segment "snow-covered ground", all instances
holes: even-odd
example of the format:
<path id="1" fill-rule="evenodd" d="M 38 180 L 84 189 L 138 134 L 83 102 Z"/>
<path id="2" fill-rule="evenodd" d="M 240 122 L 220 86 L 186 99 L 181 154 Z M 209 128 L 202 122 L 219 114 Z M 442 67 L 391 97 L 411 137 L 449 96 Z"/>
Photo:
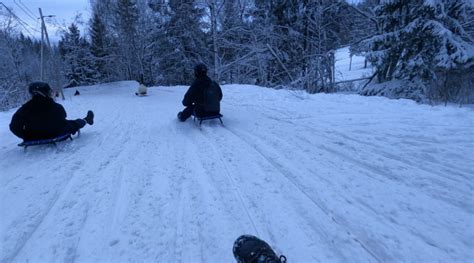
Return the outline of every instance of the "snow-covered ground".
<path id="1" fill-rule="evenodd" d="M 340 81 L 351 80 L 372 76 L 374 68 L 368 62 L 365 68 L 365 57 L 361 56 L 352 56 L 352 65 L 351 63 L 349 47 L 338 49 L 335 55 L 336 62 L 335 67 L 335 74 L 336 82 Z"/>
<path id="2" fill-rule="evenodd" d="M 258 235 L 293 262 L 468 262 L 474 260 L 474 154 L 474 111 L 469 108 L 418 105 L 411 101 L 351 95 L 323 94 L 317 95 L 239 85 L 224 85 L 223 113 L 225 126 L 215 123 L 205 123 L 200 131 L 191 121 L 180 123 L 175 119 L 186 87 L 152 87 L 147 97 L 135 97 L 137 82 L 123 82 L 79 89 L 82 96 L 74 97 L 68 92 L 66 101 L 62 102 L 71 118 L 83 117 L 89 108 L 96 112 L 96 124 L 84 128 L 80 138 L 57 145 L 33 147 L 25 151 L 16 145 L 20 141 L 9 132 L 8 125 L 14 110 L 0 114 L 0 243 L 0 262 L 233 262 L 232 244 L 243 233 Z"/>

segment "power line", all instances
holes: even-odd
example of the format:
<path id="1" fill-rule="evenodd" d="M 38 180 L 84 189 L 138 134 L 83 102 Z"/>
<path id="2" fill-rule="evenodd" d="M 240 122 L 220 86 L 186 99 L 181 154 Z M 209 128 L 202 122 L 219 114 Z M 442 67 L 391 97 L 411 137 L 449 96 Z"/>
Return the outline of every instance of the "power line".
<path id="1" fill-rule="evenodd" d="M 11 14 L 13 18 L 17 20 L 19 23 L 25 30 L 30 36 L 34 38 L 34 36 L 31 32 L 26 26 L 24 21 L 23 21 L 14 13 L 2 2 L 0 2 L 1 5 Z M 34 30 L 38 32 L 35 28 Z"/>
<path id="2" fill-rule="evenodd" d="M 34 13 L 23 3 L 21 2 L 23 1 L 19 0 L 18 1 L 29 13 L 30 14 L 34 17 L 36 17 L 36 14 Z"/>
<path id="3" fill-rule="evenodd" d="M 31 32 L 27 27 L 27 26 L 31 28 L 34 31 L 38 33 L 40 33 L 41 32 L 24 21 L 20 18 L 11 10 L 2 2 L 0 2 L 1 5 L 10 13 L 29 34 L 34 37 L 34 36 Z"/>
<path id="4" fill-rule="evenodd" d="M 29 17 L 36 23 L 38 23 L 37 19 L 25 10 L 19 3 L 14 0 L 12 1 Z"/>

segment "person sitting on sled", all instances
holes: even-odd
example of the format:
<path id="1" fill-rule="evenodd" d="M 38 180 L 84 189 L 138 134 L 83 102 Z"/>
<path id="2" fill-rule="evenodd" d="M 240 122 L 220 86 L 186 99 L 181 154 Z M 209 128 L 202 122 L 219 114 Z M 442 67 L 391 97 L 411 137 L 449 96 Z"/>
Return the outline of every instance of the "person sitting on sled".
<path id="1" fill-rule="evenodd" d="M 220 115 L 220 102 L 223 96 L 222 91 L 219 85 L 208 77 L 207 74 L 208 68 L 203 64 L 199 64 L 194 67 L 195 80 L 186 93 L 182 102 L 182 103 L 186 108 L 182 111 L 178 113 L 178 119 L 183 122 L 187 120 L 190 116 L 194 115 L 197 117 L 206 117 Z"/>
<path id="2" fill-rule="evenodd" d="M 135 95 L 140 96 L 146 96 L 147 94 L 147 88 L 144 84 L 144 77 L 142 73 L 140 76 L 140 78 L 138 90 L 135 94 Z"/>
<path id="3" fill-rule="evenodd" d="M 94 122 L 94 115 L 92 111 L 88 111 L 86 117 L 82 119 L 70 120 L 66 119 L 67 115 L 62 105 L 55 102 L 52 98 L 52 90 L 47 82 L 34 82 L 29 85 L 28 90 L 32 97 L 31 99 L 19 108 L 13 116 L 10 125 L 10 130 L 17 136 L 25 141 L 52 139 L 63 135 L 76 133 L 87 124 L 92 125 Z"/>

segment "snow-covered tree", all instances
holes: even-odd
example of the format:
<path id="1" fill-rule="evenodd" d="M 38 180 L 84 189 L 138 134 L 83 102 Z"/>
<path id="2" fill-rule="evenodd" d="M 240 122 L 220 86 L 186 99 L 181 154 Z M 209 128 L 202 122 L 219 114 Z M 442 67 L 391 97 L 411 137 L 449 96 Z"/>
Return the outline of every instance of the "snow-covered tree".
<path id="1" fill-rule="evenodd" d="M 348 19 L 343 19 L 344 13 L 342 9 L 347 5 L 344 1 L 330 1 L 326 0 L 314 1 L 305 0 L 277 1 L 256 1 L 255 2 L 255 10 L 253 14 L 253 32 L 258 46 L 265 48 L 267 52 L 259 56 L 259 79 L 263 85 L 276 85 L 280 84 L 301 87 L 310 92 L 330 91 L 333 78 L 332 66 L 334 62 L 333 55 L 335 48 L 348 40 L 341 41 L 347 33 L 347 27 L 341 26 Z"/>
<path id="2" fill-rule="evenodd" d="M 26 88 L 29 82 L 40 79 L 40 43 L 34 40 L 29 36 L 25 36 L 21 31 L 19 26 L 16 20 L 12 14 L 3 9 L 0 9 L 0 100 L 0 110 L 5 110 L 19 105 L 29 98 L 29 95 Z M 45 76 L 51 76 L 51 67 L 45 67 Z M 48 55 L 45 59 L 49 59 Z"/>
<path id="3" fill-rule="evenodd" d="M 249 1 L 224 1 L 221 16 L 219 20 L 221 24 L 218 42 L 218 56 L 220 67 L 215 69 L 219 72 L 220 79 L 230 83 L 238 83 L 255 82 L 250 81 L 253 69 L 254 60 L 255 48 L 250 40 L 249 27 L 250 29 L 249 23 L 245 23 L 245 17 L 249 7 Z"/>
<path id="4" fill-rule="evenodd" d="M 368 59 L 376 66 L 378 82 L 383 82 L 395 79 L 419 80 L 426 84 L 432 84 L 450 72 L 459 71 L 465 71 L 472 74 L 472 69 L 474 65 L 474 48 L 473 43 L 466 32 L 461 22 L 466 19 L 468 0 L 460 0 L 456 1 L 444 0 L 384 0 L 375 10 L 381 33 L 374 36 L 363 42 Z"/>
<path id="5" fill-rule="evenodd" d="M 99 77 L 94 58 L 91 52 L 89 43 L 80 35 L 80 31 L 75 23 L 73 23 L 68 27 L 68 31 L 64 32 L 59 43 L 59 49 L 65 65 L 65 75 L 68 82 L 74 81 L 78 84 L 84 84 L 84 85 L 96 83 Z"/>
<path id="6" fill-rule="evenodd" d="M 107 68 L 107 56 L 109 51 L 107 49 L 107 44 L 108 44 L 106 27 L 101 18 L 97 10 L 95 10 L 92 15 L 90 28 L 91 48 L 91 53 L 94 59 L 94 63 L 96 64 L 97 74 L 100 80 L 105 80 L 109 78 L 107 76 L 109 71 Z"/>
<path id="7" fill-rule="evenodd" d="M 202 29 L 202 25 L 203 9 L 198 7 L 194 0 L 185 0 L 181 1 L 169 1 L 169 18 L 164 25 L 161 37 L 161 41 L 158 52 L 161 56 L 160 65 L 161 72 L 165 80 L 169 84 L 177 84 L 190 83 L 194 77 L 193 72 L 193 68 L 199 61 L 209 65 L 210 51 L 208 47 L 205 43 L 205 35 Z"/>
<path id="8" fill-rule="evenodd" d="M 113 19 L 113 26 L 115 33 L 116 42 L 119 50 L 120 67 L 124 70 L 124 75 L 129 79 L 138 79 L 142 71 L 141 66 L 141 62 L 138 57 L 138 41 L 141 41 L 137 37 L 138 30 L 137 30 L 139 15 L 139 11 L 135 0 L 117 0 L 115 4 L 115 13 Z"/>
<path id="9" fill-rule="evenodd" d="M 467 15 L 469 0 L 452 1 L 448 0 L 385 0 L 374 9 L 379 29 L 378 34 L 362 42 L 363 49 L 365 49 L 367 57 L 376 68 L 377 77 L 379 82 L 389 81 L 394 79 L 407 80 L 414 82 L 419 82 L 418 90 L 410 89 L 409 93 L 423 94 L 432 97 L 441 97 L 445 101 L 457 96 L 460 87 L 464 86 L 463 81 L 454 86 L 449 84 L 449 80 L 465 75 L 472 75 L 472 70 L 474 66 L 474 46 L 472 40 L 462 24 L 468 19 Z"/>

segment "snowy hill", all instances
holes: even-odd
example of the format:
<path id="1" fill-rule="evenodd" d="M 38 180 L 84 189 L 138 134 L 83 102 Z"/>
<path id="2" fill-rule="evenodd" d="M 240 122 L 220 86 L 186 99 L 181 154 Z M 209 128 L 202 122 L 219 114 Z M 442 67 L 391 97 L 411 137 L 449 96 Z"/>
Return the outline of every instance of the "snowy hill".
<path id="1" fill-rule="evenodd" d="M 234 239 L 245 233 L 254 234 L 264 239 L 292 262 L 466 262 L 474 258 L 474 220 L 473 181 L 474 115 L 472 109 L 421 105 L 411 101 L 350 95 L 324 94 L 313 95 L 241 85 L 224 85 L 223 115 L 225 127 L 209 122 L 200 130 L 190 121 L 178 123 L 176 117 L 186 87 L 152 87 L 147 97 L 135 97 L 137 82 L 123 82 L 80 88 L 81 96 L 73 98 L 69 90 L 64 105 L 70 118 L 83 117 L 89 108 L 96 112 L 95 124 L 84 128 L 79 139 L 59 144 L 57 148 L 46 146 L 28 148 L 26 153 L 16 145 L 20 141 L 9 132 L 8 125 L 14 110 L 0 114 L 0 203 L 0 262 L 233 262 L 232 247 Z"/>

